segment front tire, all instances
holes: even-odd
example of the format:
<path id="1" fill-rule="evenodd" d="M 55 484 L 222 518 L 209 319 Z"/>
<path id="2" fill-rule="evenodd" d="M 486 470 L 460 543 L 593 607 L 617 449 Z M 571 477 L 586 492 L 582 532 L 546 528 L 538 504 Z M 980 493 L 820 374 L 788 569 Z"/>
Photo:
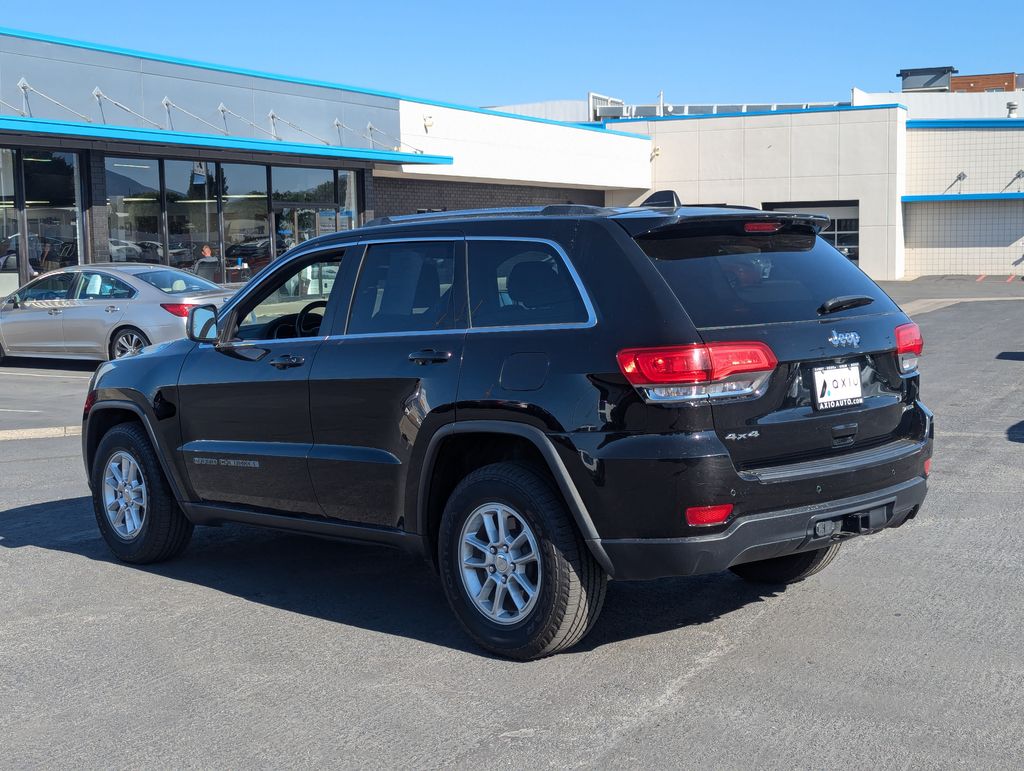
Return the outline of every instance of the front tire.
<path id="1" fill-rule="evenodd" d="M 824 548 L 771 559 L 746 563 L 734 566 L 729 570 L 748 582 L 768 584 L 787 584 L 799 582 L 819 572 L 829 565 L 838 553 L 841 544 L 836 543 Z"/>
<path id="2" fill-rule="evenodd" d="M 148 337 L 141 331 L 133 327 L 126 327 L 117 331 L 111 341 L 108 353 L 111 360 L 122 358 L 137 353 L 150 344 Z"/>
<path id="3" fill-rule="evenodd" d="M 537 659 L 574 646 L 588 633 L 601 612 L 608 578 L 591 555 L 550 478 L 520 463 L 498 463 L 473 471 L 456 487 L 445 508 L 439 533 L 439 562 L 446 596 L 457 618 L 470 635 L 484 648 L 503 656 L 521 660 Z"/>
<path id="4" fill-rule="evenodd" d="M 94 512 L 101 533 L 111 551 L 122 561 L 137 564 L 147 564 L 162 561 L 178 555 L 187 546 L 194 528 L 177 504 L 144 428 L 139 423 L 129 422 L 116 425 L 102 438 L 95 454 L 91 476 Z"/>

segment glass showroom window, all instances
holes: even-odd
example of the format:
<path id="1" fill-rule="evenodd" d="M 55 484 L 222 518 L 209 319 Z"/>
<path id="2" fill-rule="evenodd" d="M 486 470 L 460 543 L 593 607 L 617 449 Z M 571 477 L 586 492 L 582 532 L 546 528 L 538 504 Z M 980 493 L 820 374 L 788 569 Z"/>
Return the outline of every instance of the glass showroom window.
<path id="1" fill-rule="evenodd" d="M 19 286 L 18 260 L 17 215 L 15 206 L 14 183 L 14 152 L 8 149 L 0 148 L 0 298 L 5 297 Z"/>
<path id="2" fill-rule="evenodd" d="M 105 161 L 105 176 L 108 212 L 109 244 L 110 259 L 115 262 L 135 262 L 166 263 L 160 228 L 160 192 L 159 160 L 152 159 L 107 157 Z"/>
<path id="3" fill-rule="evenodd" d="M 338 230 L 348 230 L 356 227 L 358 213 L 356 191 L 357 183 L 356 172 L 352 171 L 338 170 L 338 188 L 340 205 Z"/>
<path id="4" fill-rule="evenodd" d="M 336 183 L 334 170 L 291 167 L 272 167 L 273 203 L 278 256 L 285 250 L 316 236 L 337 231 L 338 208 Z"/>
<path id="5" fill-rule="evenodd" d="M 244 281 L 273 258 L 268 208 L 267 166 L 240 164 L 221 164 L 221 183 L 224 230 L 225 259 L 228 282 Z M 285 247 L 282 243 L 277 251 L 283 252 Z"/>
<path id="6" fill-rule="evenodd" d="M 73 153 L 36 151 L 25 150 L 23 154 L 26 217 L 28 226 L 26 244 L 31 271 L 43 272 L 78 263 L 81 252 L 80 239 L 79 171 L 77 156 Z"/>
<path id="7" fill-rule="evenodd" d="M 169 262 L 171 266 L 192 270 L 200 276 L 219 283 L 224 281 L 221 259 L 214 164 L 198 161 L 166 160 L 165 167 L 166 204 L 167 211 Z"/>

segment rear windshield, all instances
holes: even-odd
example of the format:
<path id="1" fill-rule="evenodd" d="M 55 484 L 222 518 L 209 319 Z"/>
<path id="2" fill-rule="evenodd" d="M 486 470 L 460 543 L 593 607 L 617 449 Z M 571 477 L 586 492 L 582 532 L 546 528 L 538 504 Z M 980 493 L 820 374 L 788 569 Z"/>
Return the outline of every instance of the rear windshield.
<path id="1" fill-rule="evenodd" d="M 143 272 L 136 275 L 137 278 L 168 294 L 182 294 L 215 290 L 221 290 L 219 286 L 187 272 L 167 269 Z"/>
<path id="2" fill-rule="evenodd" d="M 724 234 L 719 231 L 681 234 L 677 231 L 638 237 L 637 242 L 654 263 L 698 328 L 705 328 L 799 321 L 822 318 L 839 318 L 897 310 L 895 304 L 847 258 L 809 231 L 800 229 L 765 235 Z M 846 295 L 865 295 L 874 299 L 871 304 L 837 311 L 821 317 L 817 311 L 827 300 Z"/>

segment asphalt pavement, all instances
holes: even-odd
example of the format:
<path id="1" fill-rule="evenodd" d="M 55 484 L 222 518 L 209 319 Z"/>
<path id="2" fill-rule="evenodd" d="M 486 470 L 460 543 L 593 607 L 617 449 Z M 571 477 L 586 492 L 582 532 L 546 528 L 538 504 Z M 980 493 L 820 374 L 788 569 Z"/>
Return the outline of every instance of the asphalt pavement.
<path id="1" fill-rule="evenodd" d="M 729 574 L 610 585 L 603 616 L 581 647 L 528 665 L 496 659 L 475 648 L 451 616 L 438 583 L 422 564 L 397 552 L 234 526 L 200 529 L 182 558 L 142 569 L 112 561 L 95 527 L 76 438 L 0 440 L 0 767 L 99 767 L 530 767 L 1019 768 L 1024 757 L 1024 591 L 1022 510 L 1024 435 L 1024 283 L 985 291 L 972 280 L 885 285 L 905 307 L 920 300 L 968 298 L 916 316 L 927 342 L 922 366 L 924 399 L 936 413 L 938 435 L 930 495 L 918 519 L 897 530 L 849 542 L 824 573 L 780 592 L 755 589 Z M 42 411 L 0 414 L 0 429 L 76 424 L 90 368 L 15 362 L 0 369 L 0 408 Z"/>

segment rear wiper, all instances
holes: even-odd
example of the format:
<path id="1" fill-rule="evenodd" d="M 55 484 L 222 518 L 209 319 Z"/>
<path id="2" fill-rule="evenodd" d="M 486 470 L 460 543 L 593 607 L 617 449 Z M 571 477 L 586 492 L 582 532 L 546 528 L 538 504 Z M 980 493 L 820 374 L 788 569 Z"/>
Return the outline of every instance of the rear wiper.
<path id="1" fill-rule="evenodd" d="M 824 302 L 817 310 L 818 315 L 824 315 L 843 310 L 864 306 L 874 302 L 874 298 L 866 295 L 849 295 L 847 296 L 838 296 Z"/>

